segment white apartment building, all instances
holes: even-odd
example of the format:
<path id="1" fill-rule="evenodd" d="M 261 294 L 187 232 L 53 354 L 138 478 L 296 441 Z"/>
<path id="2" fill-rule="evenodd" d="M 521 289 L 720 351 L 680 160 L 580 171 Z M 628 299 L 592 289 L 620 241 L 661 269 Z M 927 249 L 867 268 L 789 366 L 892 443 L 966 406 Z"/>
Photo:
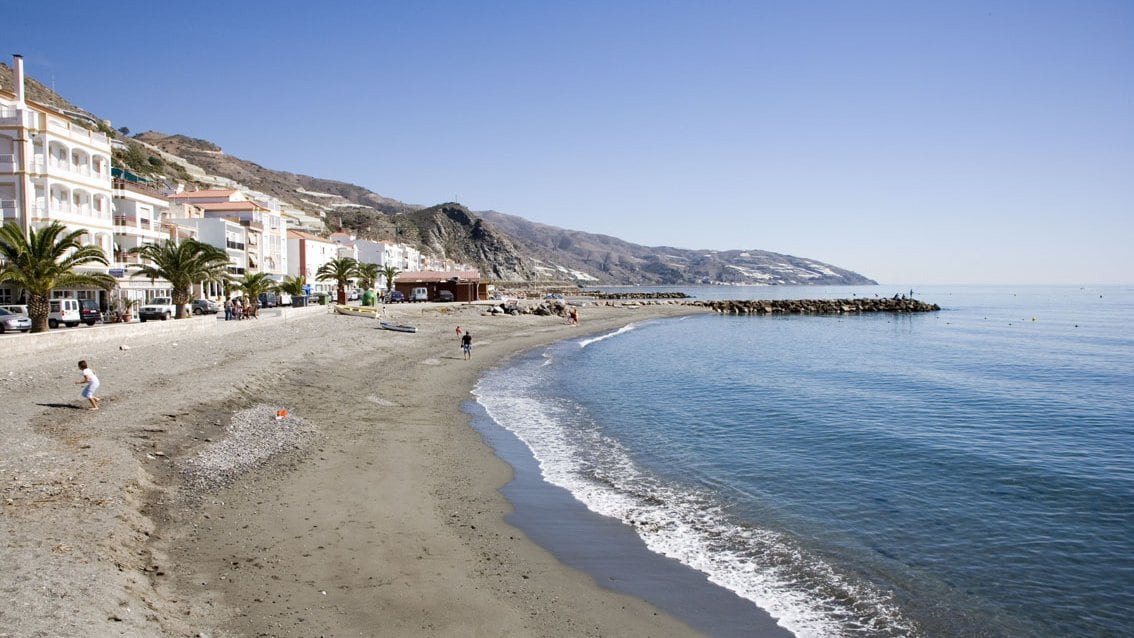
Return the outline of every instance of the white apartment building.
<path id="1" fill-rule="evenodd" d="M 169 196 L 170 201 L 177 203 L 183 202 L 190 203 L 202 210 L 205 218 L 226 219 L 236 221 L 247 229 L 247 236 L 243 242 L 246 246 L 246 262 L 242 267 L 248 272 L 266 272 L 275 280 L 280 281 L 287 272 L 287 243 L 285 223 L 278 210 L 271 209 L 270 205 L 254 201 L 239 191 L 230 189 L 213 189 L 208 190 L 180 192 Z"/>
<path id="2" fill-rule="evenodd" d="M 160 191 L 142 182 L 136 181 L 126 174 L 116 170 L 116 176 L 112 181 L 114 240 L 110 274 L 118 279 L 117 289 L 111 295 L 127 300 L 145 302 L 156 296 L 169 296 L 173 291 L 168 281 L 131 276 L 131 266 L 143 262 L 139 256 L 131 254 L 130 250 L 149 244 L 154 244 L 170 239 L 178 241 L 196 236 L 196 230 L 178 226 L 170 221 L 169 202 Z"/>
<path id="3" fill-rule="evenodd" d="M 109 257 L 113 247 L 111 179 L 111 145 L 106 135 L 75 124 L 68 115 L 53 107 L 29 102 L 25 98 L 23 59 L 16 54 L 13 65 L 14 79 L 13 93 L 0 90 L 0 222 L 17 224 L 26 232 L 58 221 L 71 230 L 84 230 L 83 244 L 99 246 Z M 56 290 L 54 295 L 100 299 L 99 291 L 92 289 Z M 0 302 L 14 302 L 16 291 L 9 287 L 0 287 Z M 105 272 L 107 268 L 94 268 Z"/>
<path id="4" fill-rule="evenodd" d="M 228 273 L 235 278 L 241 278 L 247 271 L 248 258 L 247 229 L 240 223 L 229 219 L 201 217 L 188 219 L 180 218 L 173 220 L 179 224 L 194 227 L 198 241 L 225 250 L 229 260 Z M 202 298 L 221 299 L 226 296 L 223 284 L 216 282 L 205 282 L 197 292 Z"/>

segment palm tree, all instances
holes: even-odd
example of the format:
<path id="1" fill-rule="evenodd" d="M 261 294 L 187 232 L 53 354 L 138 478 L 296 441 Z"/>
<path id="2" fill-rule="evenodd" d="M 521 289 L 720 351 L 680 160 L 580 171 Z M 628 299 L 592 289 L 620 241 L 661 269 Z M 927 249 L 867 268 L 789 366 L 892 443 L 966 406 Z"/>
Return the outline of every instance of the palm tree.
<path id="1" fill-rule="evenodd" d="M 224 250 L 196 240 L 191 239 L 180 242 L 166 240 L 133 248 L 129 252 L 140 256 L 151 263 L 135 264 L 129 266 L 135 270 L 130 277 L 146 276 L 152 280 L 163 279 L 172 285 L 172 300 L 176 308 L 176 318 L 180 319 L 189 316 L 186 306 L 191 298 L 193 284 L 208 281 L 224 282 L 228 277 L 229 257 Z"/>
<path id="2" fill-rule="evenodd" d="M 277 286 L 279 291 L 287 294 L 293 297 L 299 297 L 305 295 L 306 283 L 305 276 L 300 275 L 296 277 L 285 276 L 284 280 Z"/>
<path id="3" fill-rule="evenodd" d="M 27 233 L 17 224 L 10 222 L 0 228 L 0 256 L 5 261 L 0 268 L 0 283 L 13 283 L 24 290 L 28 298 L 28 313 L 33 322 L 31 332 L 44 332 L 48 330 L 51 292 L 57 288 L 96 286 L 108 290 L 114 286 L 116 280 L 105 272 L 79 272 L 77 268 L 94 264 L 108 265 L 105 253 L 96 245 L 81 245 L 80 240 L 87 230 L 68 231 L 62 223 L 55 222 L 38 230 L 30 229 Z"/>
<path id="4" fill-rule="evenodd" d="M 386 281 L 387 293 L 391 292 L 393 290 L 394 280 L 401 271 L 393 266 L 391 265 L 386 265 L 383 269 L 383 275 Z"/>
<path id="5" fill-rule="evenodd" d="M 372 263 L 359 263 L 356 267 L 356 275 L 359 282 L 366 291 L 373 288 L 380 274 L 379 265 Z"/>
<path id="6" fill-rule="evenodd" d="M 261 294 L 274 291 L 278 289 L 278 284 L 270 278 L 269 273 L 259 272 L 257 273 L 245 274 L 242 279 L 234 280 L 234 288 L 243 292 L 246 299 L 245 303 L 245 307 L 252 307 L 253 317 L 257 313 L 259 306 L 259 299 Z"/>
<path id="7" fill-rule="evenodd" d="M 321 266 L 316 273 L 316 279 L 320 281 L 334 280 L 337 285 L 337 303 L 346 304 L 346 287 L 356 275 L 357 260 L 347 257 L 342 257 L 330 261 Z"/>

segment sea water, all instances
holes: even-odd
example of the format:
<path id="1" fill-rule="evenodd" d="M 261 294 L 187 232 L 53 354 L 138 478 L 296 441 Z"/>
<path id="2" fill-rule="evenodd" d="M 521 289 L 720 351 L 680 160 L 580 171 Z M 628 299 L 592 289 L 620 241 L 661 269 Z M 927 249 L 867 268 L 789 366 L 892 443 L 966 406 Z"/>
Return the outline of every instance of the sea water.
<path id="1" fill-rule="evenodd" d="M 529 447 L 544 481 L 567 490 L 588 508 L 632 528 L 650 550 L 701 571 L 709 580 L 762 607 L 796 636 L 1129 636 L 1134 628 L 1134 287 L 907 287 L 679 289 L 699 298 L 835 298 L 903 294 L 941 305 L 942 311 L 922 314 L 746 317 L 707 315 L 635 323 L 603 335 L 571 339 L 514 359 L 484 375 L 473 393 L 486 415 Z"/>

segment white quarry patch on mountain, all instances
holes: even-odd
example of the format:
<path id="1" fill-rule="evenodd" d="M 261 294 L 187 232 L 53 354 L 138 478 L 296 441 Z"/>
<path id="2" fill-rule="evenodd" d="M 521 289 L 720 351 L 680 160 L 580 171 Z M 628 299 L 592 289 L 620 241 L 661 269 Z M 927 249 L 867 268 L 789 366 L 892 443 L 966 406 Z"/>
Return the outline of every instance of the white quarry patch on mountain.
<path id="1" fill-rule="evenodd" d="M 562 266 L 557 265 L 556 269 L 560 272 L 567 275 L 573 279 L 579 281 L 579 280 L 586 281 L 599 281 L 599 279 L 585 272 L 572 269 Z"/>
<path id="2" fill-rule="evenodd" d="M 317 202 L 301 198 L 300 197 L 299 202 L 321 212 L 322 213 L 327 211 L 330 207 L 326 203 L 322 202 Z"/>
<path id="3" fill-rule="evenodd" d="M 747 278 L 761 280 L 770 280 L 774 278 L 771 274 L 748 268 L 747 268 L 732 264 L 725 265 L 725 267 L 739 272 Z"/>
<path id="4" fill-rule="evenodd" d="M 348 201 L 343 201 L 341 202 L 337 202 L 330 204 L 330 208 L 364 208 L 377 211 L 374 207 L 369 206 Z"/>
<path id="5" fill-rule="evenodd" d="M 342 196 L 335 194 L 312 191 L 307 190 L 301 187 L 297 187 L 295 190 L 300 194 L 309 196 L 314 197 L 338 199 L 343 199 Z"/>
<path id="6" fill-rule="evenodd" d="M 833 276 L 837 277 L 838 273 L 835 272 L 826 266 L 822 264 L 808 260 L 807 262 L 808 266 L 818 273 L 822 275 Z"/>
<path id="7" fill-rule="evenodd" d="M 766 266 L 770 270 L 780 271 L 778 272 L 794 273 L 801 272 L 799 268 L 791 264 L 783 263 L 773 263 Z"/>

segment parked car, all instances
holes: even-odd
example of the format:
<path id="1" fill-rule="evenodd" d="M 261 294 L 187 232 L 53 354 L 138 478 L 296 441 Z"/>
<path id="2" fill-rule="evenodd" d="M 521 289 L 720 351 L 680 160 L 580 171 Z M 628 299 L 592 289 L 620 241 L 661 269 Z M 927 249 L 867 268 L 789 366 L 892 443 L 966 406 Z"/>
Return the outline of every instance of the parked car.
<path id="1" fill-rule="evenodd" d="M 400 291 L 390 291 L 387 303 L 400 303 L 406 301 L 405 295 Z"/>
<path id="2" fill-rule="evenodd" d="M 436 301 L 441 302 L 452 302 L 455 298 L 453 292 L 448 290 L 438 290 Z"/>
<path id="3" fill-rule="evenodd" d="M 103 317 L 97 301 L 90 299 L 84 299 L 79 301 L 80 307 L 80 320 L 88 326 L 92 326 L 96 323 L 103 321 Z"/>
<path id="4" fill-rule="evenodd" d="M 150 319 L 167 320 L 175 316 L 176 310 L 170 297 L 155 297 L 145 304 L 139 309 L 138 315 L 141 322 L 144 322 Z"/>
<path id="5" fill-rule="evenodd" d="M 80 309 L 78 300 L 73 298 L 50 299 L 50 311 L 48 322 L 50 328 L 56 328 L 61 324 L 67 327 L 77 327 L 81 321 Z"/>
<path id="6" fill-rule="evenodd" d="M 564 300 L 564 296 L 561 294 L 553 293 L 545 296 L 544 299 L 547 300 Z"/>
<path id="7" fill-rule="evenodd" d="M 350 301 L 360 300 L 360 293 L 358 289 L 353 289 L 347 293 L 347 299 Z"/>
<path id="8" fill-rule="evenodd" d="M 13 314 L 19 314 L 26 315 L 30 316 L 28 312 L 28 307 L 24 304 L 8 304 L 6 305 L 0 305 L 0 309 L 4 309 Z"/>
<path id="9" fill-rule="evenodd" d="M 25 314 L 19 314 L 10 312 L 4 308 L 0 308 L 0 333 L 12 331 L 28 332 L 32 326 L 31 319 Z"/>
<path id="10" fill-rule="evenodd" d="M 428 289 L 425 287 L 416 287 L 412 289 L 409 301 L 414 302 L 421 302 L 428 301 Z"/>
<path id="11" fill-rule="evenodd" d="M 208 299 L 194 299 L 191 305 L 192 313 L 196 315 L 209 314 L 217 314 L 221 309 L 221 305 L 216 301 Z"/>
<path id="12" fill-rule="evenodd" d="M 259 294 L 259 306 L 263 308 L 269 308 L 279 306 L 279 299 L 277 294 L 273 292 L 267 292 Z"/>

